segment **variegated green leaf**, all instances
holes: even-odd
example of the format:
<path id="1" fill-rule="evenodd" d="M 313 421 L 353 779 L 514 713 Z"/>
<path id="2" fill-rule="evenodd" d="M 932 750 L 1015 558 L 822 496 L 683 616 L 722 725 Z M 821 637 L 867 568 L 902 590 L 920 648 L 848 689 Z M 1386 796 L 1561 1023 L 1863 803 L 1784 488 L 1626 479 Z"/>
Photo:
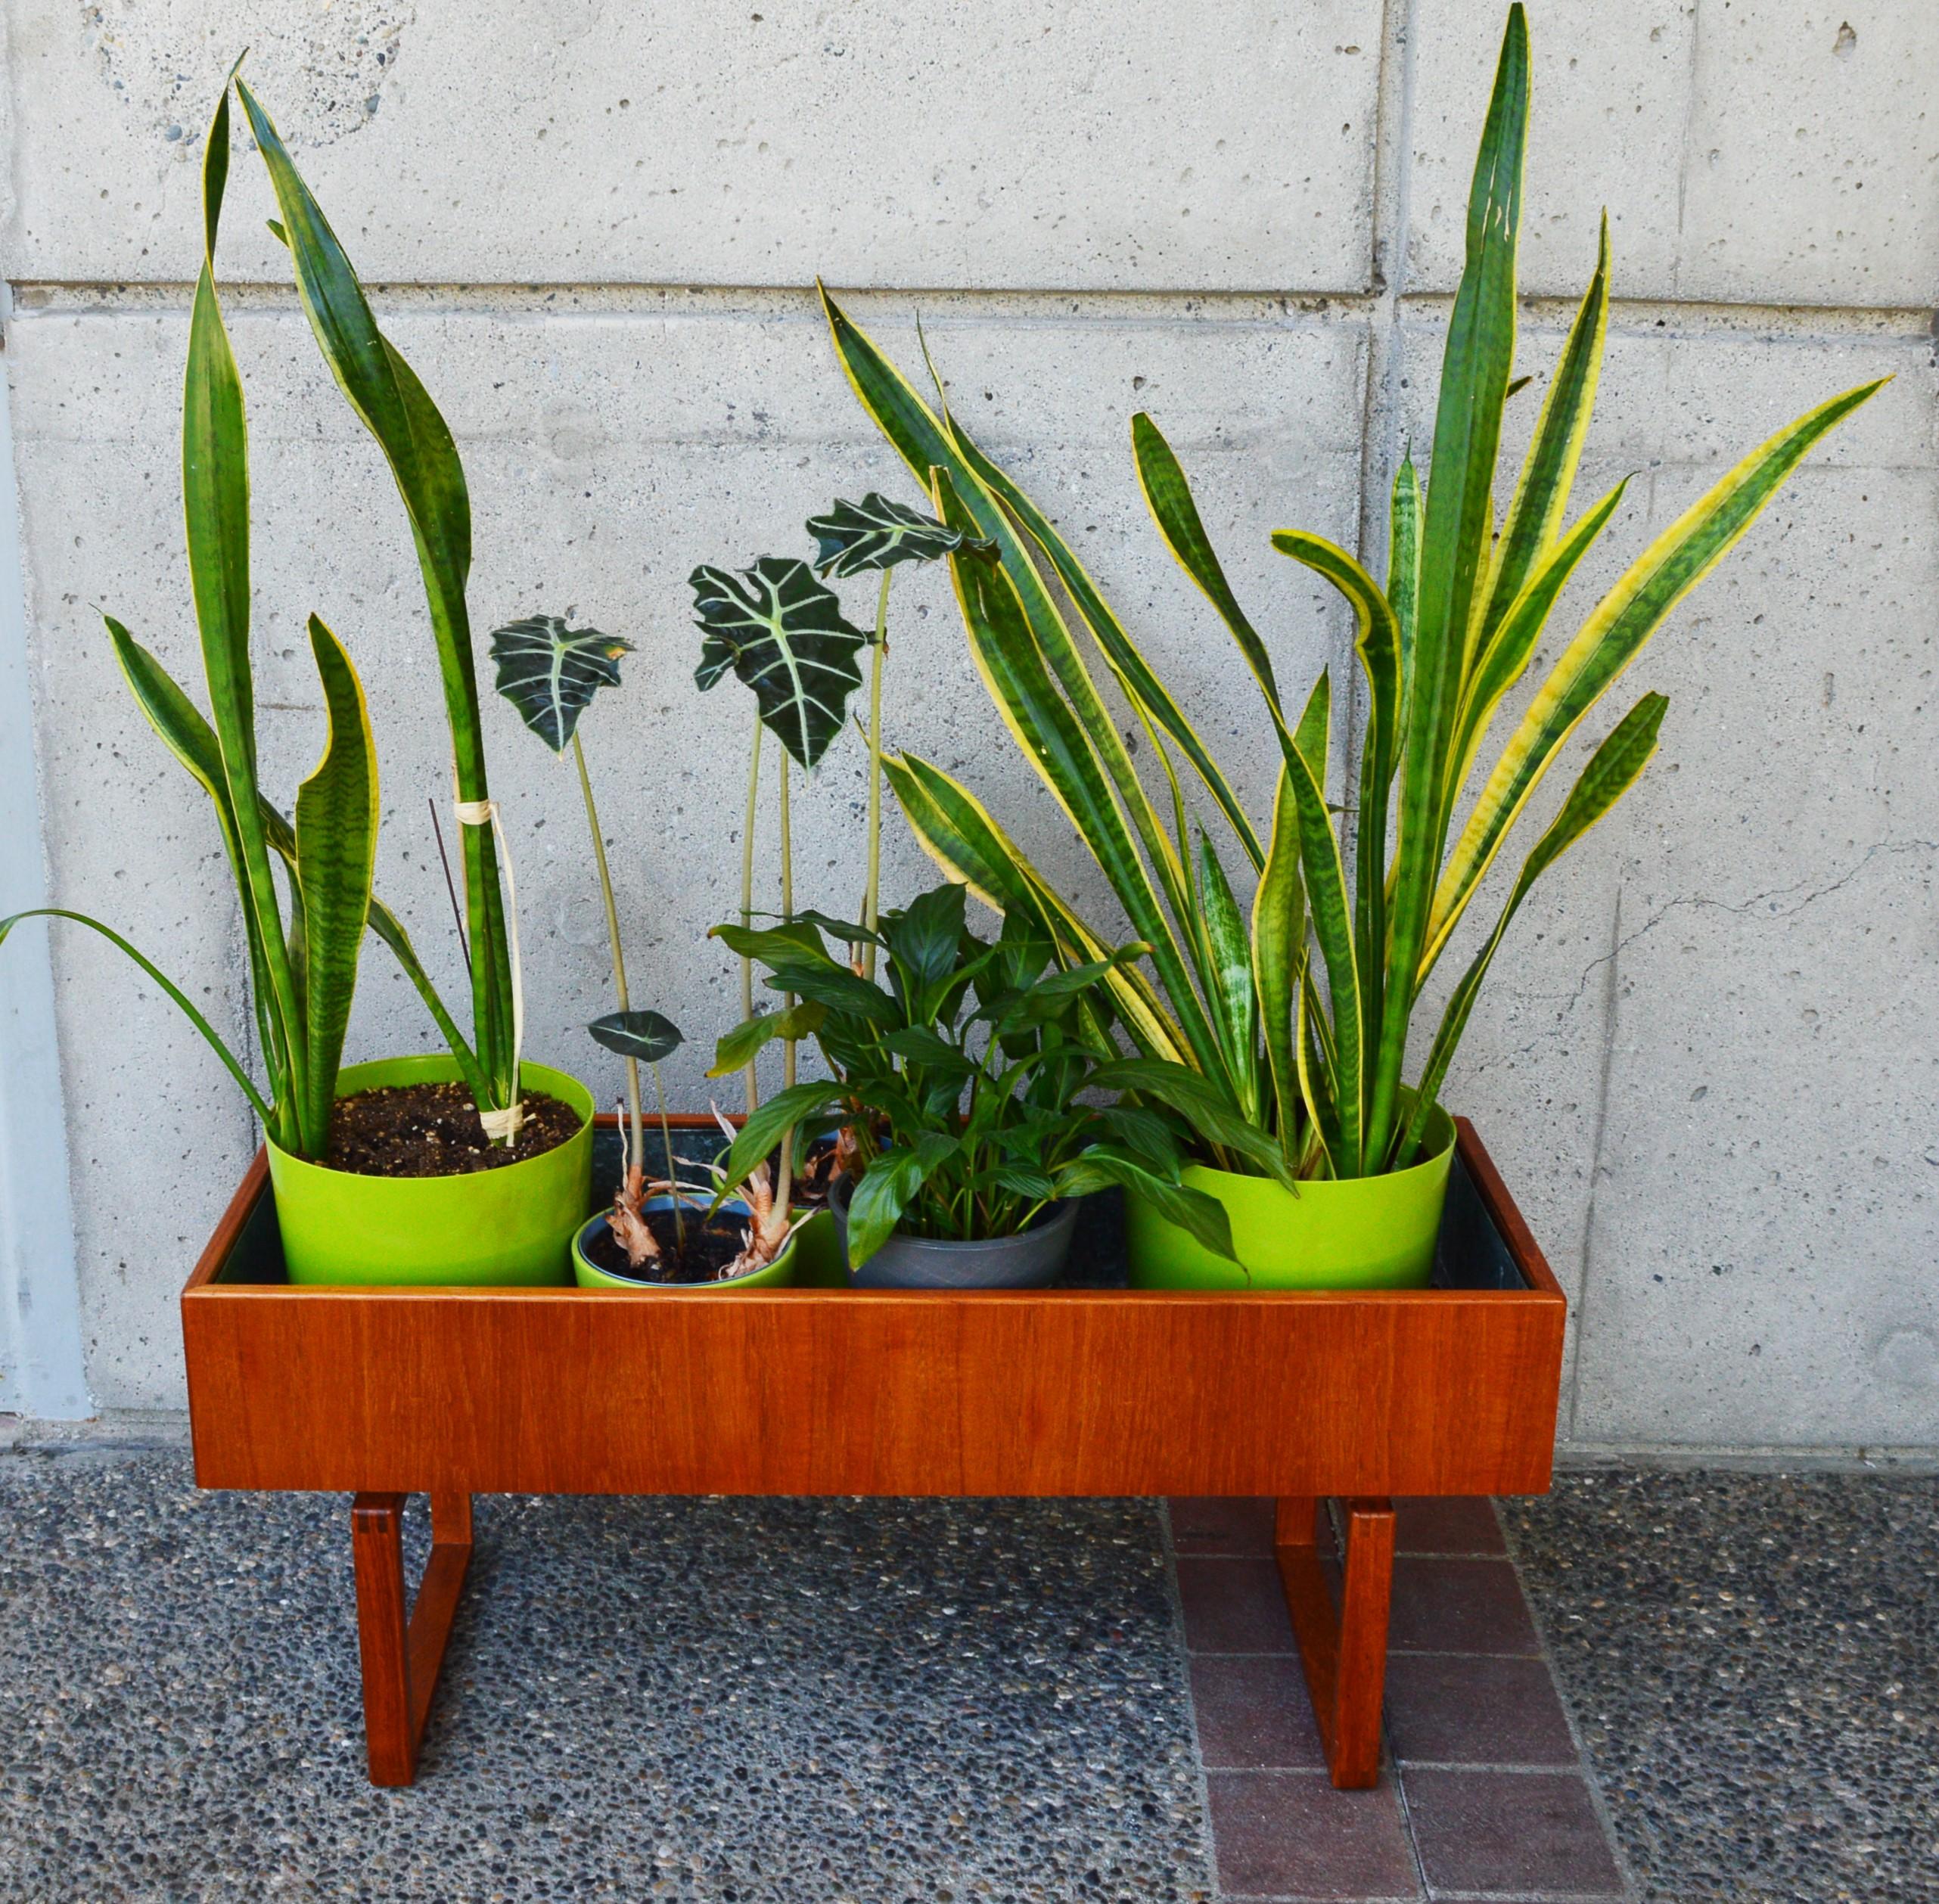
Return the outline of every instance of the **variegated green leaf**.
<path id="1" fill-rule="evenodd" d="M 944 526 L 925 512 L 871 491 L 859 504 L 838 499 L 828 513 L 810 518 L 805 526 L 819 545 L 814 567 L 825 576 L 839 580 L 865 571 L 886 570 L 903 561 L 930 561 L 959 550 L 987 558 L 996 555 L 996 544 Z"/>
<path id="2" fill-rule="evenodd" d="M 1412 1162 L 1489 966 L 1523 899 L 1540 876 L 1614 806 L 1639 775 L 1655 752 L 1667 700 L 1654 691 L 1644 695 L 1593 755 L 1555 818 L 1529 855 L 1492 933 L 1471 963 L 1450 999 L 1416 1092 L 1414 1110 L 1393 1160 L 1393 1167 L 1403 1169 Z"/>
<path id="3" fill-rule="evenodd" d="M 1432 928 L 1423 948 L 1425 966 L 1437 955 L 1512 827 L 1565 741 L 1677 603 L 1708 574 L 1745 533 L 1816 442 L 1882 387 L 1882 379 L 1855 387 L 1821 404 L 1778 431 L 1740 461 L 1652 542 L 1596 607 L 1553 667 L 1486 784 L 1443 874 L 1434 897 Z"/>
<path id="4" fill-rule="evenodd" d="M 1503 526 L 1476 651 L 1478 661 L 1555 542 L 1565 516 L 1593 410 L 1607 328 L 1608 303 L 1609 244 L 1606 211 L 1601 224 L 1596 269 L 1552 374 Z"/>
<path id="5" fill-rule="evenodd" d="M 815 767 L 842 728 L 847 697 L 862 681 L 855 656 L 870 638 L 844 619 L 839 600 L 800 559 L 763 557 L 747 570 L 731 572 L 707 565 L 694 569 L 690 579 L 704 642 L 694 681 L 704 691 L 730 670 L 755 694 L 762 721 L 804 769 Z"/>
<path id="6" fill-rule="evenodd" d="M 326 745 L 318 767 L 298 789 L 294 822 L 295 865 L 304 933 L 304 995 L 309 1099 L 306 1128 L 327 1133 L 354 989 L 359 952 L 370 909 L 378 822 L 378 785 L 374 744 L 361 683 L 346 651 L 321 620 L 312 615 L 307 629 L 329 718 Z"/>
<path id="7" fill-rule="evenodd" d="M 1515 265 L 1529 96 L 1526 20 L 1519 3 L 1511 9 L 1471 186 L 1467 216 L 1465 259 L 1445 343 L 1422 545 L 1413 691 L 1401 781 L 1384 992 L 1366 1125 L 1366 1150 L 1379 1157 L 1391 1142 L 1415 986 L 1411 980 L 1428 936 L 1429 915 L 1448 824 L 1444 773 L 1465 676 L 1468 630 L 1487 563 L 1493 480 L 1515 337 Z"/>
<path id="8" fill-rule="evenodd" d="M 579 719 L 601 687 L 620 685 L 620 657 L 632 651 L 632 644 L 592 628 L 573 629 L 558 617 L 533 616 L 501 626 L 491 635 L 490 651 L 496 666 L 496 689 L 517 710 L 525 724 L 557 753 L 570 743 Z"/>
<path id="9" fill-rule="evenodd" d="M 1284 1160 L 1290 1169 L 1298 1156 L 1302 1101 L 1295 1042 L 1294 1004 L 1306 969 L 1306 922 L 1300 871 L 1300 834 L 1297 806 L 1291 784 L 1289 763 L 1282 762 L 1266 862 L 1255 893 L 1251 928 L 1251 962 L 1257 992 L 1264 1045 L 1276 1104 L 1276 1130 Z"/>

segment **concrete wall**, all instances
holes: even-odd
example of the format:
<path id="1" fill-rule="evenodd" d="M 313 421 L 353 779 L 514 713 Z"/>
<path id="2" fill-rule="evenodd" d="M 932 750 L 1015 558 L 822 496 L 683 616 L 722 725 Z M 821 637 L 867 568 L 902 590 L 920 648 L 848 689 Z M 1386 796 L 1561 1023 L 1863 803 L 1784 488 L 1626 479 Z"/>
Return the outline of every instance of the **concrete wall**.
<path id="1" fill-rule="evenodd" d="M 696 696 L 685 575 L 800 543 L 798 523 L 835 493 L 906 490 L 831 362 L 806 289 L 818 271 L 897 352 L 921 312 L 956 401 L 1075 539 L 1250 797 L 1263 806 L 1273 766 L 1222 630 L 1157 545 L 1138 499 L 1125 435 L 1129 413 L 1152 408 L 1194 474 L 1208 522 L 1286 679 L 1344 663 L 1350 633 L 1265 533 L 1294 521 L 1379 552 L 1387 476 L 1406 441 L 1425 446 L 1468 176 L 1496 42 L 1496 10 L 1467 0 L 1157 0 L 1083 8 L 596 0 L 8 0 L 8 327 L 45 851 L 54 891 L 120 922 L 228 1024 L 244 1020 L 233 902 L 200 794 L 162 756 L 117 680 L 93 613 L 98 603 L 192 675 L 176 433 L 202 126 L 221 72 L 244 43 L 250 70 L 450 418 L 468 461 L 478 526 L 474 615 L 564 610 L 626 635 L 641 651 L 587 730 L 622 890 L 639 988 L 696 1041 L 670 1068 L 679 1101 L 704 1101 L 701 1054 L 732 1018 L 735 986 L 704 928 L 726 913 L 736 877 L 741 709 Z M 1617 302 L 1584 495 L 1633 473 L 1619 523 L 1567 606 L 1579 616 L 1594 588 L 1748 446 L 1836 389 L 1887 371 L 1897 380 L 1798 479 L 1727 568 L 1672 620 L 1635 679 L 1672 701 L 1661 758 L 1623 812 L 1531 903 L 1476 1020 L 1453 1095 L 1472 1111 L 1577 1299 L 1565 1433 L 1580 1445 L 1939 1445 L 1939 16 L 1927 0 L 1537 0 L 1524 368 L 1546 369 L 1611 210 Z M 225 243 L 229 309 L 249 385 L 263 746 L 269 783 L 287 794 L 314 756 L 319 697 L 299 641 L 314 608 L 344 635 L 373 692 L 385 778 L 384 891 L 413 921 L 441 979 L 456 974 L 426 799 L 448 793 L 431 654 L 402 519 L 374 452 L 328 386 L 262 222 L 259 168 L 239 156 Z M 53 943 L 88 1380 L 107 1407 L 180 1399 L 173 1293 L 255 1139 L 233 1091 L 191 1036 L 110 952 L 69 932 Z M 570 772 L 495 709 L 493 785 L 506 801 L 533 978 L 532 1049 L 600 1069 L 577 1027 L 604 1005 L 604 954 Z M 892 737 L 964 775 L 1080 891 L 1090 888 L 1061 821 L 1007 741 L 970 669 L 938 578 L 896 585 Z M 861 763 L 838 750 L 803 800 L 801 884 L 838 909 L 858 884 Z M 430 1042 L 414 1001 L 379 952 L 368 963 L 354 1032 L 357 1054 Z M 926 877 L 900 835 L 887 851 L 892 892 Z"/>

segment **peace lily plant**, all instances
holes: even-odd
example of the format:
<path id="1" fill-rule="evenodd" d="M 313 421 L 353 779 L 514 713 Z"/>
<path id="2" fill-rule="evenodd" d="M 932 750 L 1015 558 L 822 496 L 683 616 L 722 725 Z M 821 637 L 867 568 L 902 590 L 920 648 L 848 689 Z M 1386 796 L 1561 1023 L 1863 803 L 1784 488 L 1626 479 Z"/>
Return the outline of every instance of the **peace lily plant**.
<path id="1" fill-rule="evenodd" d="M 1259 691 L 1280 774 L 1270 816 L 1249 814 L 1199 732 L 1044 511 L 978 446 L 941 392 L 928 403 L 824 291 L 835 352 L 858 396 L 950 528 L 996 545 L 994 563 L 952 553 L 950 567 L 973 657 L 1006 725 L 1092 853 L 1151 963 L 1114 965 L 1106 980 L 1119 1029 L 1137 1054 L 1092 1079 L 1170 1107 L 1192 1123 L 1206 1166 L 1190 1178 L 1232 1205 L 1241 1261 L 1266 1269 L 1288 1238 L 1355 1212 L 1322 1278 L 1419 1281 L 1428 1272 L 1453 1133 L 1437 1101 L 1481 985 L 1511 921 L 1536 881 L 1633 785 L 1654 750 L 1667 702 L 1645 692 L 1604 735 L 1534 845 L 1450 995 L 1410 1088 L 1403 1074 L 1422 996 L 1499 853 L 1571 739 L 1670 613 L 1742 536 L 1813 446 L 1879 387 L 1870 382 L 1820 403 L 1751 451 L 1643 549 L 1566 641 L 1471 795 L 1475 773 L 1506 702 L 1533 664 L 1563 589 L 1624 501 L 1622 482 L 1571 519 L 1568 512 L 1602 362 L 1608 314 L 1608 238 L 1549 382 L 1527 455 L 1500 516 L 1493 505 L 1504 408 L 1517 380 L 1515 266 L 1529 96 L 1525 17 L 1512 8 L 1470 194 L 1465 268 L 1450 318 L 1427 483 L 1407 461 L 1395 477 L 1384 581 L 1345 548 L 1298 529 L 1276 533 L 1273 546 L 1326 578 L 1353 609 L 1368 713 L 1356 778 L 1337 824 L 1329 803 L 1334 685 L 1324 673 L 1296 711 L 1285 702 L 1266 646 L 1231 589 L 1178 460 L 1151 415 L 1132 419 L 1133 457 L 1159 533 L 1223 621 Z M 931 763 L 905 753 L 884 764 L 907 818 L 939 865 L 999 909 L 1031 912 L 1070 964 L 1104 957 L 1109 938 L 1055 887 L 971 790 Z M 1133 1270 L 1145 1280 L 1217 1276 L 1179 1232 L 1133 1203 Z M 1138 722 L 1160 789 L 1148 788 L 1077 638 L 1094 646 Z M 1434 1179 L 1400 1239 L 1377 1179 L 1397 1193 L 1422 1172 Z"/>

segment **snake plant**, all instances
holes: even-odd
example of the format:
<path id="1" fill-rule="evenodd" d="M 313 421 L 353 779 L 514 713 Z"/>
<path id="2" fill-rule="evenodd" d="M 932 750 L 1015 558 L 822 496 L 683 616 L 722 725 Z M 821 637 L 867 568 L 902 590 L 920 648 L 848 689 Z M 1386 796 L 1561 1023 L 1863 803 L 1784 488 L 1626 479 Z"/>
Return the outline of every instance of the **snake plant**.
<path id="1" fill-rule="evenodd" d="M 194 298 L 184 392 L 182 474 L 188 561 L 211 717 L 205 717 L 151 653 L 113 616 L 104 617 L 117 663 L 144 715 L 212 800 L 238 897 L 246 940 L 256 1041 L 267 1082 L 259 1089 L 245 1065 L 185 993 L 127 940 L 94 918 L 64 909 L 41 909 L 0 921 L 0 941 L 24 918 L 54 916 L 89 927 L 126 953 L 186 1015 L 240 1085 L 270 1139 L 288 1153 L 322 1159 L 365 925 L 388 943 L 445 1033 L 475 1090 L 484 1082 L 398 921 L 371 890 L 379 810 L 375 753 L 362 688 L 343 645 L 316 615 L 306 625 L 328 720 L 323 757 L 298 790 L 293 825 L 259 789 L 250 657 L 250 499 L 244 394 L 215 287 L 214 257 L 231 148 L 228 85 L 209 130 L 202 174 L 204 254 Z M 286 920 L 272 865 L 282 862 L 289 897 Z"/>
<path id="2" fill-rule="evenodd" d="M 518 1104 L 517 1005 L 508 923 L 486 771 L 480 712 L 465 593 L 471 558 L 472 528 L 467 480 L 449 427 L 417 375 L 380 329 L 350 260 L 266 113 L 239 77 L 234 84 L 267 170 L 281 216 L 271 227 L 290 252 L 299 297 L 322 354 L 338 386 L 389 461 L 410 525 L 436 647 L 452 747 L 454 789 L 461 828 L 476 1058 L 458 1053 L 481 1113 L 508 1113 Z M 516 1118 L 500 1120 L 500 1135 L 510 1143 Z"/>
<path id="3" fill-rule="evenodd" d="M 972 655 L 1011 733 L 1095 858 L 1152 967 L 1114 966 L 1107 978 L 1117 1021 L 1139 1054 L 1098 1079 L 1168 1104 L 1194 1123 L 1208 1158 L 1229 1168 L 1282 1178 L 1375 1176 L 1416 1161 L 1429 1115 L 1493 955 L 1533 881 L 1622 797 L 1652 754 L 1667 702 L 1645 693 L 1602 740 L 1527 857 L 1500 912 L 1455 985 L 1411 1092 L 1403 1083 L 1408 1037 L 1423 990 L 1505 843 L 1570 740 L 1669 613 L 1738 541 L 1813 446 L 1879 387 L 1869 382 L 1820 403 L 1750 452 L 1642 550 L 1566 641 L 1471 799 L 1467 793 L 1504 700 L 1532 665 L 1563 587 L 1624 500 L 1621 482 L 1571 520 L 1568 511 L 1597 384 L 1609 312 L 1607 221 L 1593 276 L 1549 379 L 1530 446 L 1498 526 L 1494 505 L 1502 412 L 1516 380 L 1516 257 L 1529 91 L 1525 17 L 1511 8 L 1468 207 L 1465 263 L 1449 322 L 1428 483 L 1405 462 L 1396 477 L 1385 582 L 1325 538 L 1290 529 L 1272 536 L 1274 547 L 1326 578 L 1353 608 L 1369 716 L 1344 826 L 1328 806 L 1333 686 L 1324 674 L 1297 713 L 1285 703 L 1266 647 L 1229 586 L 1178 461 L 1151 417 L 1132 421 L 1138 477 L 1162 537 L 1226 625 L 1259 689 L 1280 770 L 1272 815 L 1256 825 L 1195 727 L 1047 515 L 974 440 L 942 395 L 928 404 L 824 291 L 834 350 L 859 399 L 950 526 L 996 544 L 997 562 L 949 558 Z M 1030 861 L 972 792 L 930 763 L 905 753 L 885 765 L 916 834 L 945 871 L 1001 909 L 1030 909 L 1070 961 L 1102 958 L 1108 942 Z M 1157 798 L 1144 784 L 1073 629 L 1089 637 L 1133 712 L 1161 778 Z M 1218 833 L 1192 828 L 1186 790 L 1195 778 Z"/>

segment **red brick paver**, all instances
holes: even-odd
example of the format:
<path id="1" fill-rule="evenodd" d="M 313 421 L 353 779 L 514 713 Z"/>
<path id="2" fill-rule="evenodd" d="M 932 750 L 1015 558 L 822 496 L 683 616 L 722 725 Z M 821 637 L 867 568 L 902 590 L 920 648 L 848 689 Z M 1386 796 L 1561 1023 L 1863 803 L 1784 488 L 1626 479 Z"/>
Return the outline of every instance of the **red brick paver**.
<path id="1" fill-rule="evenodd" d="M 1328 1778 L 1272 1554 L 1272 1503 L 1248 1499 L 1178 1499 L 1169 1503 L 1173 1554 L 1220 1900 L 1335 1900 L 1340 1904 L 1484 1896 L 1543 1904 L 1622 1904 L 1627 1891 L 1491 1502 L 1464 1499 L 1397 1501 L 1397 1555 L 1382 1781 L 1372 1791 L 1338 1792 Z"/>

